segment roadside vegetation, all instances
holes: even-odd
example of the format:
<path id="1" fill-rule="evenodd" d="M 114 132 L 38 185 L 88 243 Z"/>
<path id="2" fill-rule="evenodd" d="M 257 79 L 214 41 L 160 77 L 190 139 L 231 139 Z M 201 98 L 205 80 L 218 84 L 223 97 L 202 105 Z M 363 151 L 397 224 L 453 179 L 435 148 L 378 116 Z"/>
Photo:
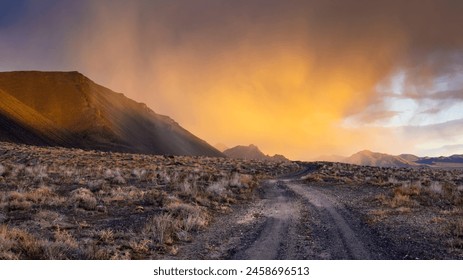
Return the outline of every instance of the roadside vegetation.
<path id="1" fill-rule="evenodd" d="M 419 257 L 426 258 L 438 258 L 442 259 L 463 258 L 463 169 L 407 168 L 392 168 L 361 166 L 338 163 L 319 162 L 312 164 L 313 171 L 300 179 L 310 186 L 318 186 L 326 189 L 336 194 L 343 202 L 362 216 L 366 224 L 376 229 L 379 235 L 396 237 L 391 242 L 396 242 L 403 246 L 430 246 L 435 252 L 430 251 Z"/>

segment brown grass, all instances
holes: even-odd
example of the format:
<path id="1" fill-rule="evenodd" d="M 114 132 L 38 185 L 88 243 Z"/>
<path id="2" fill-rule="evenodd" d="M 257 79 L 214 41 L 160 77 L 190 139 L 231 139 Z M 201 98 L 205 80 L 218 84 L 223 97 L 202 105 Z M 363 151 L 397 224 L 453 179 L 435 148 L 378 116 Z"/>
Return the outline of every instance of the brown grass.
<path id="1" fill-rule="evenodd" d="M 452 230 L 452 234 L 457 238 L 463 238 L 463 218 L 459 218 L 451 224 Z"/>
<path id="2" fill-rule="evenodd" d="M 70 205 L 77 208 L 81 208 L 87 210 L 95 210 L 97 205 L 97 201 L 94 194 L 88 189 L 84 188 L 80 188 L 76 190 L 75 190 L 70 193 L 69 204 Z"/>
<path id="3" fill-rule="evenodd" d="M 365 221 L 369 224 L 382 230 L 391 228 L 395 231 L 415 232 L 415 238 L 422 238 L 423 242 L 428 243 L 432 241 L 447 247 L 450 256 L 463 256 L 463 229 L 461 218 L 463 214 L 463 169 L 448 170 L 425 168 L 386 168 L 350 165 L 349 164 L 320 162 L 314 164 L 314 172 L 300 179 L 314 185 L 334 187 L 349 191 L 348 198 L 351 192 L 361 197 L 358 201 L 355 197 L 350 199 L 354 201 L 351 206 L 364 214 Z M 352 201 L 347 201 L 348 205 Z"/>
<path id="4" fill-rule="evenodd" d="M 89 151 L 75 149 L 34 147 L 0 142 L 0 222 L 1 230 L 0 239 L 1 259 L 137 259 L 158 258 L 160 254 L 177 254 L 178 244 L 191 241 L 195 232 L 208 226 L 215 216 L 231 210 L 231 205 L 252 199 L 254 190 L 262 179 L 278 174 L 288 173 L 299 168 L 298 164 L 277 162 L 243 161 L 235 159 L 179 156 L 171 157 Z"/>
<path id="5" fill-rule="evenodd" d="M 25 231 L 17 228 L 11 228 L 5 225 L 0 225 L 0 259 L 41 259 L 44 254 L 44 248 L 43 243 L 32 235 Z"/>
<path id="6" fill-rule="evenodd" d="M 173 234 L 177 231 L 179 227 L 177 222 L 171 214 L 165 213 L 163 214 L 157 215 L 153 217 L 145 224 L 144 233 L 149 235 L 151 234 L 152 239 L 157 241 L 160 245 L 169 244 L 173 244 Z"/>

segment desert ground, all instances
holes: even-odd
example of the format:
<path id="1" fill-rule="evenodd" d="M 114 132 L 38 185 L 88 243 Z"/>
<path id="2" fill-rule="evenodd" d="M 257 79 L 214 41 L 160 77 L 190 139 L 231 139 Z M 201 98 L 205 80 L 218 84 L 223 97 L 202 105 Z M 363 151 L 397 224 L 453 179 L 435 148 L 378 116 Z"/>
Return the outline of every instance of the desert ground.
<path id="1" fill-rule="evenodd" d="M 104 152 L 20 145 L 2 142 L 0 146 L 0 259 L 463 259 L 463 171 L 425 168 L 383 168 L 324 162 L 275 162 L 206 157 L 161 156 Z"/>
<path id="2" fill-rule="evenodd" d="M 261 180 L 287 173 L 299 168 L 296 163 L 285 163 L 242 161 L 216 157 L 198 157 L 160 156 L 89 151 L 75 149 L 38 147 L 5 143 L 0 143 L 0 259 L 156 259 L 166 254 L 175 255 L 180 245 L 191 241 L 194 234 L 206 228 L 219 216 L 232 211 L 231 205 L 253 199 L 254 193 Z"/>

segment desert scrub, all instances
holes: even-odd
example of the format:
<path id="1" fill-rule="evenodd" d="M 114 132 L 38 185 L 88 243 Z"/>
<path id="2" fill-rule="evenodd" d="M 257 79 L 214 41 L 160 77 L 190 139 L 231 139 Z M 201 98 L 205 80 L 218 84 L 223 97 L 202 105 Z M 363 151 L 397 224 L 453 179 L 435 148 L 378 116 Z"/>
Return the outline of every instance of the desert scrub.
<path id="1" fill-rule="evenodd" d="M 31 189 L 28 191 L 15 191 L 3 192 L 1 202 L 1 206 L 6 208 L 9 211 L 28 210 L 34 207 L 44 206 L 49 207 L 62 205 L 64 199 L 58 196 L 50 187 L 44 186 L 39 186 L 41 187 Z"/>
<path id="2" fill-rule="evenodd" d="M 0 162 L 0 176 L 3 176 L 5 174 L 6 170 L 6 169 Z"/>
<path id="3" fill-rule="evenodd" d="M 126 182 L 126 181 L 121 173 L 121 170 L 118 168 L 114 169 L 116 170 L 107 169 L 104 174 L 104 178 L 113 184 L 120 185 L 125 184 Z"/>
<path id="4" fill-rule="evenodd" d="M 289 173 L 299 168 L 298 164 L 269 162 L 245 161 L 225 158 L 143 155 L 93 151 L 74 149 L 27 146 L 0 142 L 0 175 L 0 223 L 8 222 L 8 231 L 21 232 L 37 243 L 42 255 L 35 258 L 54 259 L 135 259 L 158 258 L 160 254 L 175 252 L 179 243 L 191 241 L 194 232 L 207 227 L 216 216 L 226 208 L 230 211 L 230 204 L 242 202 L 252 197 L 252 192 L 261 179 L 270 177 L 274 174 Z M 21 245 L 13 239 L 6 242 L 12 245 L 4 250 L 5 258 L 33 258 L 35 253 L 22 253 Z"/>
<path id="5" fill-rule="evenodd" d="M 452 183 L 435 181 L 423 183 L 420 181 L 416 181 L 412 183 L 408 182 L 404 182 L 398 187 L 393 188 L 389 197 L 382 195 L 380 201 L 385 205 L 395 208 L 403 206 L 410 207 L 416 207 L 421 206 L 425 207 L 430 206 L 437 206 L 445 209 L 454 206 L 461 206 L 463 200 L 461 191 L 454 185 Z M 397 186 L 399 183 L 395 183 Z"/>
<path id="6" fill-rule="evenodd" d="M 179 195 L 194 198 L 198 196 L 200 192 L 200 190 L 197 186 L 194 180 L 189 180 L 185 179 L 184 181 L 174 185 L 177 187 L 175 188 L 179 191 Z"/>
<path id="7" fill-rule="evenodd" d="M 111 203 L 118 202 L 118 203 L 122 202 L 128 205 L 130 205 L 134 203 L 138 203 L 144 196 L 144 191 L 134 186 L 116 186 L 118 187 L 113 186 L 113 187 L 109 189 L 109 192 L 100 192 L 99 194 L 102 196 L 105 203 Z"/>
<path id="8" fill-rule="evenodd" d="M 206 210 L 205 212 L 204 207 L 178 202 L 174 202 L 166 207 L 166 211 L 174 217 L 178 221 L 177 225 L 182 229 L 188 232 L 194 230 L 198 230 L 204 228 L 208 225 L 210 218 Z"/>
<path id="9" fill-rule="evenodd" d="M 62 205 L 65 199 L 61 197 L 57 194 L 56 193 L 53 188 L 43 185 L 39 187 L 34 189 L 33 189 L 26 193 L 26 196 L 28 200 L 34 203 L 34 205 L 51 206 L 57 206 Z"/>
<path id="10" fill-rule="evenodd" d="M 456 220 L 451 224 L 451 231 L 453 235 L 457 238 L 459 238 L 463 239 L 463 218 L 460 218 Z"/>
<path id="11" fill-rule="evenodd" d="M 28 210 L 33 207 L 32 206 L 32 202 L 28 200 L 27 201 L 27 197 L 24 193 L 15 191 L 10 191 L 6 196 L 6 207 L 8 211 L 24 210 Z"/>
<path id="12" fill-rule="evenodd" d="M 402 186 L 394 188 L 393 191 L 393 195 L 390 201 L 389 200 L 389 205 L 394 208 L 403 207 L 411 207 L 416 206 L 419 204 L 416 200 L 415 198 L 420 195 L 421 191 L 420 187 L 416 185 L 412 185 L 408 183 L 403 183 Z"/>
<path id="13" fill-rule="evenodd" d="M 76 259 L 81 258 L 85 256 L 85 251 L 79 247 L 79 244 L 73 235 L 68 231 L 57 227 L 53 234 L 53 241 L 47 241 L 45 244 L 45 255 L 44 259 L 58 260 L 63 259 Z"/>
<path id="14" fill-rule="evenodd" d="M 95 210 L 97 205 L 97 201 L 94 195 L 89 189 L 84 188 L 80 188 L 75 190 L 70 193 L 69 204 L 70 205 L 75 207 L 76 208 L 81 208 L 85 210 Z"/>
<path id="15" fill-rule="evenodd" d="M 463 220 L 460 216 L 459 218 L 449 223 L 448 229 L 450 233 L 450 237 L 447 241 L 447 243 L 450 247 L 452 251 L 456 251 L 462 253 L 463 249 Z"/>
<path id="16" fill-rule="evenodd" d="M 227 186 L 229 186 L 229 181 L 224 179 L 222 180 L 217 182 L 213 182 L 212 184 L 207 187 L 206 192 L 208 193 L 211 200 L 217 200 L 219 201 L 227 197 L 228 191 Z"/>
<path id="17" fill-rule="evenodd" d="M 111 244 L 114 243 L 115 235 L 113 231 L 114 230 L 108 229 L 103 229 L 98 232 L 99 240 L 100 241 L 107 244 Z"/>
<path id="18" fill-rule="evenodd" d="M 6 225 L 0 225 L 0 259 L 42 259 L 44 255 L 44 244 L 34 236 L 27 232 L 18 228 L 12 228 Z"/>
<path id="19" fill-rule="evenodd" d="M 179 229 L 178 221 L 171 215 L 173 214 L 165 213 L 164 213 L 151 217 L 145 225 L 143 233 L 146 235 L 150 235 L 150 239 L 154 240 L 160 245 L 169 244 L 173 244 L 173 237 L 174 233 L 178 231 Z"/>
<path id="20" fill-rule="evenodd" d="M 167 196 L 168 196 L 166 192 L 155 188 L 147 190 L 143 193 L 142 204 L 150 206 L 157 206 L 162 207 Z"/>
<path id="21" fill-rule="evenodd" d="M 152 243 L 153 242 L 149 239 L 143 239 L 139 241 L 133 240 L 132 239 L 129 243 L 129 245 L 136 259 L 138 259 L 137 255 L 138 256 L 142 256 L 148 254 L 150 250 L 150 246 Z"/>
<path id="22" fill-rule="evenodd" d="M 29 166 L 25 167 L 24 170 L 25 176 L 29 178 L 34 182 L 37 183 L 43 182 L 48 176 L 48 168 L 46 165 L 42 165 L 38 164 L 40 165 Z"/>

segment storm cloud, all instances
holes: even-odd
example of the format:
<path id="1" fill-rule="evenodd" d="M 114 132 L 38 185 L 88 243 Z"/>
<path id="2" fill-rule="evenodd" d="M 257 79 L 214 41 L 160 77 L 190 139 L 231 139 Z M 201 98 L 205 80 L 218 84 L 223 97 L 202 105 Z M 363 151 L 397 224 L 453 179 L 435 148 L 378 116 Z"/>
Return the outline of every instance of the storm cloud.
<path id="1" fill-rule="evenodd" d="M 409 133 L 402 129 L 390 129 L 389 126 L 416 127 L 430 126 L 430 116 L 439 115 L 434 121 L 444 123 L 461 118 L 454 106 L 463 106 L 463 30 L 463 1 L 333 1 L 219 0 L 117 1 L 22 1 L 20 7 L 10 7 L 11 16 L 0 21 L 0 66 L 2 70 L 31 69 L 79 70 L 94 80 L 137 100 L 146 103 L 157 112 L 169 115 L 195 134 L 212 143 L 220 142 L 230 145 L 255 143 L 268 153 L 284 153 L 290 157 L 306 159 L 322 154 L 348 154 L 364 148 L 393 153 L 420 152 L 421 143 L 403 140 Z M 442 134 L 430 133 L 427 141 L 451 145 Z"/>

